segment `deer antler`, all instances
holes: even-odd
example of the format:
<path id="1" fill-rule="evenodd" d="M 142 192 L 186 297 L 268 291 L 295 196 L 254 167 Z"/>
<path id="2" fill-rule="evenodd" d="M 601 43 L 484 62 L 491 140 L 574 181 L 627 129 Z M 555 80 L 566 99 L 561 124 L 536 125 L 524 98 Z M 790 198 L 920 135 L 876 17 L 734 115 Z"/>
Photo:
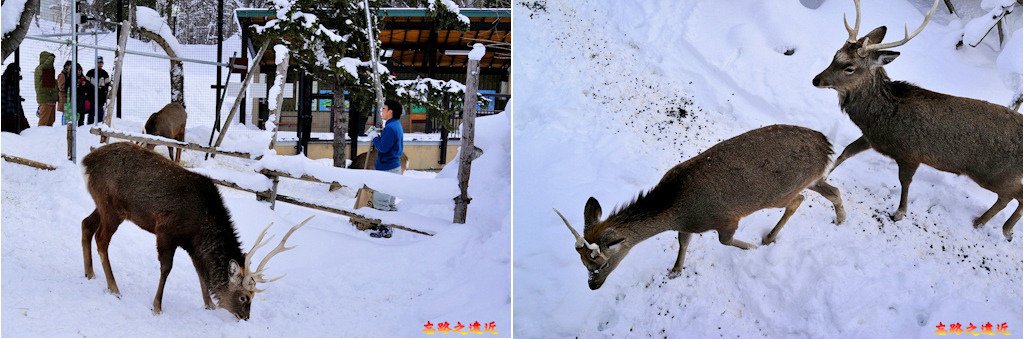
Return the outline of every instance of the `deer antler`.
<path id="1" fill-rule="evenodd" d="M 926 15 L 923 22 L 921 24 L 913 33 L 908 33 L 908 30 L 905 24 L 905 37 L 902 39 L 894 42 L 870 44 L 866 41 L 864 46 L 858 50 L 858 54 L 862 55 L 866 55 L 867 52 L 897 47 L 902 46 L 922 32 L 925 27 L 932 17 L 938 6 L 940 0 L 935 0 L 932 7 Z"/>
<path id="2" fill-rule="evenodd" d="M 591 250 L 591 257 L 594 258 L 599 256 L 603 256 L 600 251 L 600 247 L 596 244 L 588 243 L 584 237 L 580 236 L 578 232 L 573 228 L 566 218 L 558 210 L 553 208 L 555 212 L 562 220 L 572 233 L 576 239 L 575 248 L 581 248 L 585 246 Z"/>
<path id="3" fill-rule="evenodd" d="M 859 30 L 861 19 L 860 0 L 854 0 L 856 11 L 856 18 L 854 28 L 851 29 L 848 23 L 845 13 L 843 18 L 845 27 L 849 34 L 848 41 L 850 43 L 854 43 L 858 40 L 857 37 Z"/>
<path id="4" fill-rule="evenodd" d="M 252 286 L 246 286 L 257 293 L 265 291 L 254 287 L 256 283 L 268 283 L 276 281 L 284 277 L 284 275 L 271 279 L 265 279 L 263 276 L 267 263 L 277 254 L 293 249 L 296 246 L 287 247 L 285 245 L 290 236 L 297 230 L 305 225 L 314 216 L 310 216 L 300 223 L 294 226 L 287 232 L 278 245 L 274 248 L 263 258 L 258 266 L 253 270 L 251 269 L 251 258 L 256 249 L 265 245 L 274 237 L 269 238 L 266 242 L 260 243 L 270 225 L 261 232 L 256 241 L 251 251 L 246 256 L 245 263 L 245 267 L 248 273 L 243 281 Z"/>

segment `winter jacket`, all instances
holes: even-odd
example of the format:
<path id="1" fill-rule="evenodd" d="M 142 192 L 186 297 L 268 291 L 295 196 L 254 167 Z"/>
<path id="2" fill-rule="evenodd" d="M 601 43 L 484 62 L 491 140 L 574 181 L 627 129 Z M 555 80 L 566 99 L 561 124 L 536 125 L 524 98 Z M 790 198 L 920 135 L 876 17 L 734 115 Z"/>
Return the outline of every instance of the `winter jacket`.
<path id="1" fill-rule="evenodd" d="M 98 77 L 94 77 L 97 69 L 93 69 L 86 72 L 86 76 L 93 85 L 98 87 L 98 93 L 99 103 L 105 103 L 109 90 L 111 86 L 110 81 L 110 77 L 107 71 L 102 69 L 98 69 L 99 73 Z M 98 78 L 98 82 L 93 80 Z"/>
<path id="2" fill-rule="evenodd" d="M 78 108 L 77 109 L 78 116 L 80 117 L 91 112 L 94 107 L 93 102 L 93 96 L 94 88 L 92 85 L 84 75 L 79 74 L 78 80 L 77 95 Z M 65 119 L 70 121 L 71 107 L 71 96 L 72 83 L 67 81 L 66 85 L 67 89 L 66 93 L 67 101 L 64 106 Z"/>
<path id="3" fill-rule="evenodd" d="M 384 128 L 379 136 L 375 137 L 372 141 L 375 148 L 379 153 L 375 161 L 375 169 L 384 171 L 395 169 L 401 165 L 400 158 L 403 153 L 403 136 L 404 132 L 399 119 L 394 118 L 387 121 Z"/>
<path id="4" fill-rule="evenodd" d="M 67 85 L 68 83 L 67 79 L 70 77 L 70 73 L 62 71 L 57 77 L 56 79 L 58 91 L 57 106 L 57 110 L 63 112 L 65 111 L 65 106 L 67 105 L 68 97 Z"/>
<path id="5" fill-rule="evenodd" d="M 19 85 L 21 78 L 19 67 L 17 63 L 13 63 L 8 66 L 0 77 L 0 130 L 6 132 L 19 133 L 23 130 L 30 127 L 24 113 Z"/>
<path id="6" fill-rule="evenodd" d="M 37 103 L 42 104 L 54 104 L 58 99 L 58 89 L 55 76 L 54 62 L 55 56 L 51 53 L 44 51 L 39 54 L 40 64 L 35 68 L 34 75 L 34 79 Z"/>

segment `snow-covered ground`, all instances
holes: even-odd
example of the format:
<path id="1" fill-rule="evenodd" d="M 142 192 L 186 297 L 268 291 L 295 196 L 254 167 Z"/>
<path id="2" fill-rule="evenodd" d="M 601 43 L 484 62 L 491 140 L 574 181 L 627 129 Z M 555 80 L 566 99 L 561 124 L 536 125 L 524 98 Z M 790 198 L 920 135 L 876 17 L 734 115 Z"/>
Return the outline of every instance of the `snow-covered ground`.
<path id="1" fill-rule="evenodd" d="M 274 221 L 272 232 L 277 234 L 310 215 L 316 215 L 309 225 L 294 234 L 289 242 L 299 247 L 273 259 L 270 275 L 289 274 L 286 278 L 268 285 L 268 291 L 256 297 L 249 322 L 238 322 L 225 310 L 204 310 L 195 272 L 185 251 L 178 251 L 164 294 L 162 315 L 153 315 L 150 310 L 159 275 L 154 236 L 125 221 L 111 243 L 111 262 L 122 293 L 120 300 L 106 292 L 102 274 L 94 281 L 83 278 L 80 244 L 81 221 L 95 206 L 85 188 L 80 165 L 66 161 L 65 127 L 32 127 L 19 135 L 3 133 L 0 143 L 2 152 L 56 165 L 57 171 L 44 171 L 5 162 L 0 165 L 2 194 L 0 240 L 2 256 L 2 326 L 0 332 L 4 337 L 38 336 L 245 337 L 423 336 L 424 323 L 496 323 L 499 337 L 511 335 L 511 309 L 510 112 L 478 119 L 477 145 L 485 154 L 474 162 L 470 190 L 472 200 L 466 225 L 452 224 L 453 207 L 450 198 L 441 203 L 399 197 L 399 212 L 358 211 L 382 220 L 436 233 L 432 238 L 396 229 L 392 239 L 375 239 L 355 229 L 346 218 L 278 202 L 275 211 L 249 193 L 220 188 L 246 251 L 261 228 Z M 190 112 L 186 141 L 206 144 L 212 119 L 196 112 L 212 112 L 212 93 L 200 89 L 214 82 L 212 68 L 186 66 L 186 81 L 199 83 L 186 86 L 186 99 Z M 254 182 L 256 162 L 223 156 L 204 162 L 202 152 L 183 151 L 183 164 L 200 172 L 230 176 L 239 181 Z M 327 185 L 282 179 L 280 193 L 316 203 L 351 210 L 355 190 L 346 188 L 329 193 Z M 169 91 L 144 92 L 146 88 L 130 87 L 126 89 L 126 110 L 154 112 L 167 103 Z M 156 58 L 128 57 L 128 63 L 138 77 L 126 81 L 166 82 L 168 62 Z M 248 126 L 234 125 L 225 143 L 238 149 L 266 149 L 271 135 Z M 25 39 L 22 56 L 25 78 L 22 89 L 27 112 L 35 112 L 31 74 L 38 51 L 51 46 Z M 438 173 L 407 171 L 403 182 L 436 178 L 439 185 L 456 183 L 457 163 L 452 163 Z M 114 121 L 115 128 L 138 132 L 148 113 L 133 113 Z M 98 137 L 79 127 L 77 151 L 79 160 L 98 144 Z M 133 40 L 128 45 L 147 50 L 152 47 Z M 183 50 L 211 48 L 207 46 L 182 45 Z M 421 190 L 448 191 L 425 186 Z M 166 154 L 162 146 L 155 151 Z"/>
<path id="2" fill-rule="evenodd" d="M 922 167 L 914 178 L 907 217 L 896 223 L 887 218 L 900 199 L 895 162 L 870 150 L 845 162 L 828 180 L 841 190 L 849 219 L 835 226 L 830 202 L 811 191 L 774 244 L 747 251 L 721 245 L 713 231 L 692 239 L 682 277 L 671 280 L 665 277 L 679 250 L 675 232 L 663 233 L 635 246 L 599 291 L 591 291 L 572 238 L 551 208 L 556 207 L 581 228 L 585 199 L 594 195 L 609 211 L 657 183 L 667 169 L 722 140 L 760 126 L 779 123 L 800 125 L 825 132 L 837 153 L 861 133 L 838 106 L 835 90 L 813 88 L 810 80 L 828 65 L 847 36 L 842 23 L 843 13 L 854 14 L 852 1 L 827 1 L 812 11 L 796 1 L 658 1 L 602 3 L 550 0 L 543 11 L 515 6 L 517 46 L 514 62 L 517 113 L 514 120 L 515 226 L 514 282 L 516 335 L 526 338 L 557 337 L 850 337 L 932 337 L 939 323 L 1007 324 L 1013 337 L 1022 335 L 1022 227 L 1018 222 L 1012 242 L 1005 242 L 999 229 L 1012 212 L 1015 202 L 979 231 L 970 222 L 993 203 L 996 196 L 968 179 Z M 897 49 L 903 54 L 886 68 L 891 78 L 910 81 L 928 89 L 1005 104 L 1014 96 L 997 65 L 993 44 L 954 50 L 964 24 L 941 10 L 915 40 Z M 862 33 L 883 24 L 890 27 L 888 41 L 902 37 L 902 26 L 916 27 L 932 1 L 863 1 Z M 758 212 L 742 220 L 736 239 L 758 243 L 783 213 L 780 208 Z M 1011 21 L 1020 26 L 1019 12 Z"/>

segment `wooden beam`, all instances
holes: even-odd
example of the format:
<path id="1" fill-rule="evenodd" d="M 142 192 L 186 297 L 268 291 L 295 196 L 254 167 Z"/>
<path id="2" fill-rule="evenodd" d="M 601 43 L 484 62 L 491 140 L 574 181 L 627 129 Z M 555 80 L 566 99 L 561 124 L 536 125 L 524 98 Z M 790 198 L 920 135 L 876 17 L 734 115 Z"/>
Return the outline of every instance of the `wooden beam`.
<path id="1" fill-rule="evenodd" d="M 40 169 L 47 170 L 51 171 L 57 169 L 54 166 L 32 160 L 15 156 L 11 156 L 4 154 L 0 154 L 0 156 L 2 159 L 12 163 L 28 166 Z"/>
<path id="2" fill-rule="evenodd" d="M 471 164 L 474 159 L 474 136 L 475 120 L 477 112 L 477 92 L 480 73 L 479 66 L 480 60 L 469 59 L 468 66 L 466 70 L 466 87 L 464 99 L 463 116 L 462 127 L 460 161 L 459 165 L 458 178 L 461 194 L 455 198 L 455 210 L 453 222 L 465 224 L 469 204 L 471 200 L 468 194 L 468 187 L 471 170 Z"/>
<path id="3" fill-rule="evenodd" d="M 347 217 L 355 222 L 367 224 L 374 226 L 380 225 L 428 236 L 433 236 L 434 234 L 426 231 L 418 230 L 413 228 L 395 224 L 385 224 L 379 219 L 367 217 L 350 211 L 324 206 L 302 201 L 293 197 L 278 194 L 276 200 L 299 206 L 341 215 Z M 269 198 L 272 192 L 268 191 L 257 191 L 241 187 L 236 184 L 227 181 L 211 178 L 216 184 L 235 189 L 255 194 L 259 197 L 265 198 Z"/>
<path id="4" fill-rule="evenodd" d="M 333 187 L 346 187 L 338 182 L 326 182 L 314 177 L 307 175 L 303 175 L 300 177 L 294 177 L 288 173 L 282 172 L 267 169 L 263 169 L 258 172 L 266 176 L 272 176 L 283 177 L 311 182 L 326 184 L 330 185 Z"/>
<path id="5" fill-rule="evenodd" d="M 192 150 L 204 152 L 212 154 L 220 154 L 253 160 L 257 160 L 263 156 L 253 159 L 249 153 L 228 151 L 219 150 L 215 148 L 189 143 L 148 138 L 139 136 L 131 135 L 119 132 L 102 130 L 99 128 L 95 127 L 90 130 L 90 133 L 97 135 L 121 139 L 138 142 Z"/>

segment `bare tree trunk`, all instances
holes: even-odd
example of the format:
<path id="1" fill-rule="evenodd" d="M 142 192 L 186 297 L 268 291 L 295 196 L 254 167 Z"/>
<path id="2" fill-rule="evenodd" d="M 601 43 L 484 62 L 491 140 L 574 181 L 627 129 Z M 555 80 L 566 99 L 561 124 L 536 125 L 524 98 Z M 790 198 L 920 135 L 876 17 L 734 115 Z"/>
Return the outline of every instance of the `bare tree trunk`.
<path id="1" fill-rule="evenodd" d="M 170 60 L 171 102 L 176 102 L 184 105 L 184 98 L 183 94 L 184 80 L 183 63 L 179 60 Z M 138 29 L 139 34 L 157 43 L 170 57 L 175 58 L 179 57 L 162 36 L 139 27 Z"/>
<path id="2" fill-rule="evenodd" d="M 463 114 L 463 125 L 460 152 L 458 179 L 461 194 L 455 198 L 455 211 L 453 222 L 456 223 L 464 224 L 466 220 L 468 210 L 468 206 L 471 200 L 468 194 L 468 186 L 471 170 L 471 164 L 476 153 L 476 148 L 474 144 L 474 137 L 475 119 L 477 111 L 477 91 L 479 75 L 479 60 L 469 59 L 467 67 L 467 75 Z"/>
<path id="3" fill-rule="evenodd" d="M 348 127 L 348 117 L 344 110 L 344 95 L 340 76 L 335 76 L 335 83 L 332 104 L 332 108 L 335 113 L 334 120 L 333 157 L 335 167 L 344 168 L 346 167 L 345 161 L 346 157 L 344 149 L 345 145 L 345 137 Z"/>
<path id="4" fill-rule="evenodd" d="M 39 5 L 39 0 L 27 0 L 24 8 L 19 19 L 19 24 L 15 29 L 2 37 L 2 42 L 0 42 L 0 52 L 2 52 L 2 57 L 0 60 L 4 60 L 18 48 L 26 35 L 33 17 L 38 13 Z"/>

